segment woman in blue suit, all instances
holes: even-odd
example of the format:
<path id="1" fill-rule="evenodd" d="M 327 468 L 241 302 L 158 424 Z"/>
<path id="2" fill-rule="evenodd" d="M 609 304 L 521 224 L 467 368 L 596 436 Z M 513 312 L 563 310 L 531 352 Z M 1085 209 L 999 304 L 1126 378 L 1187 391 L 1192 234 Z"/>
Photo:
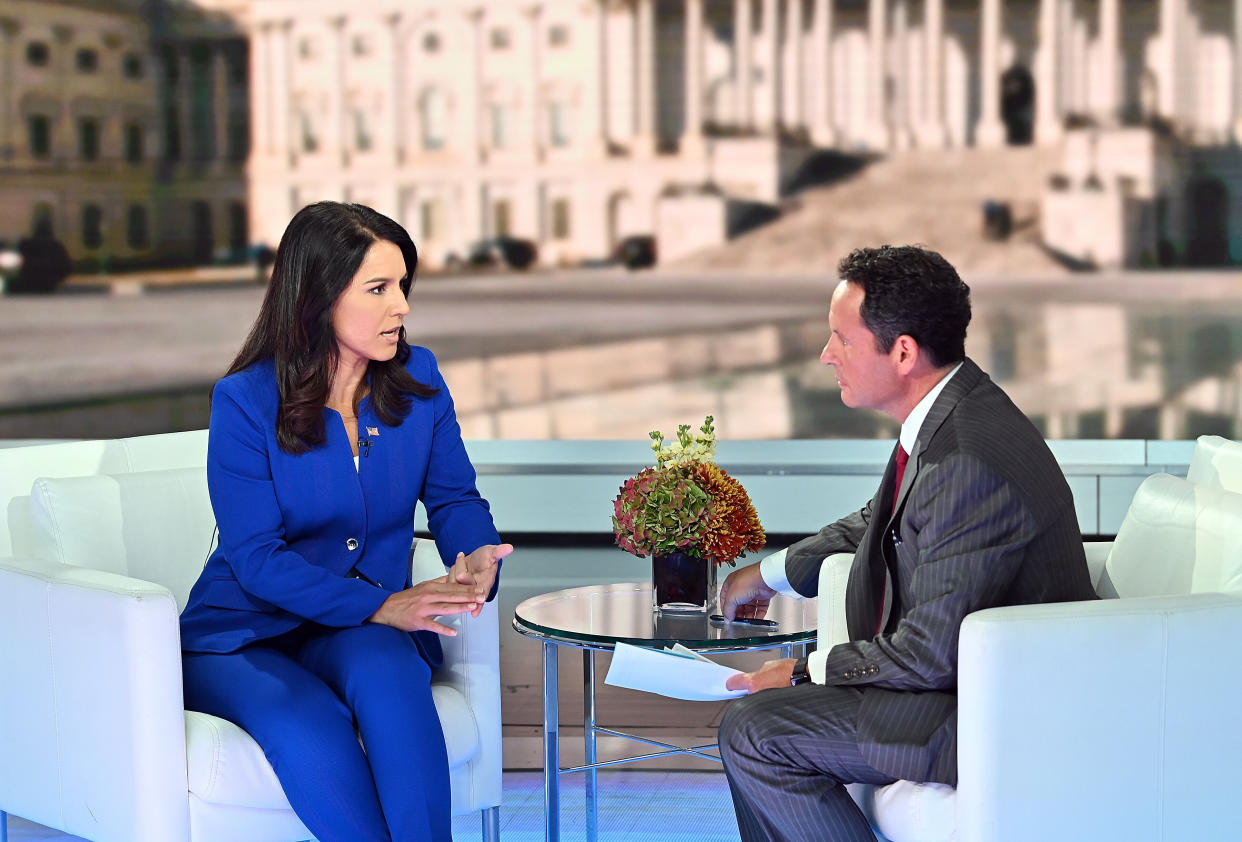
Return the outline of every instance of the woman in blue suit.
<path id="1" fill-rule="evenodd" d="M 279 245 L 267 294 L 245 345 L 213 392 L 208 451 L 208 482 L 220 538 L 181 615 L 186 707 L 228 719 L 246 730 L 264 749 L 294 810 L 320 842 L 451 840 L 447 754 L 430 689 L 431 672 L 441 661 L 438 634 L 454 635 L 436 616 L 478 611 L 495 593 L 500 561 L 513 547 L 501 543 L 463 445 L 450 396 L 430 351 L 406 344 L 403 320 L 417 263 L 416 248 L 402 226 L 367 207 L 324 202 L 306 207 L 292 219 Z M 445 577 L 414 584 L 408 571 L 415 507 L 421 499 L 447 569 Z"/>

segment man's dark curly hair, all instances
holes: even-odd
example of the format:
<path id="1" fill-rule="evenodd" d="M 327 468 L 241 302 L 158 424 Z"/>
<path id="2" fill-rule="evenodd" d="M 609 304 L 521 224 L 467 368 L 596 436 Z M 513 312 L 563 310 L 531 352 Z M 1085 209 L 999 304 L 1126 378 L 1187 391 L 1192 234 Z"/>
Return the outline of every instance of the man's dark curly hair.
<path id="1" fill-rule="evenodd" d="M 875 336 L 878 350 L 883 353 L 890 351 L 897 338 L 903 334 L 911 336 L 930 357 L 935 368 L 959 362 L 965 358 L 965 335 L 971 316 L 970 291 L 957 272 L 939 253 L 915 246 L 884 246 L 856 249 L 841 260 L 838 266 L 838 277 L 862 288 L 864 297 L 861 307 L 861 316 L 865 325 Z"/>

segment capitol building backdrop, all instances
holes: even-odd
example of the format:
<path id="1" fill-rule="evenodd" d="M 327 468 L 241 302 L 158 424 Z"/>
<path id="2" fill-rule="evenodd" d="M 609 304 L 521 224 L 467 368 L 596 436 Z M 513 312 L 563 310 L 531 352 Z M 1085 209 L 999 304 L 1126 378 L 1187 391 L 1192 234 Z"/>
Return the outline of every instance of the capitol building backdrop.
<path id="1" fill-rule="evenodd" d="M 12 242 L 41 227 L 63 240 L 82 267 L 244 260 L 255 244 L 275 244 L 293 211 L 312 200 L 331 199 L 368 203 L 404 222 L 433 267 L 483 238 L 507 234 L 536 240 L 545 265 L 603 258 L 627 234 L 655 234 L 663 259 L 721 243 L 761 209 L 777 207 L 808 162 L 825 150 L 871 155 L 914 149 L 1035 144 L 1058 161 L 1041 202 L 1041 231 L 1049 247 L 1096 266 L 1242 263 L 1242 165 L 1242 0 L 374 0 L 0 0 L 0 240 Z"/>

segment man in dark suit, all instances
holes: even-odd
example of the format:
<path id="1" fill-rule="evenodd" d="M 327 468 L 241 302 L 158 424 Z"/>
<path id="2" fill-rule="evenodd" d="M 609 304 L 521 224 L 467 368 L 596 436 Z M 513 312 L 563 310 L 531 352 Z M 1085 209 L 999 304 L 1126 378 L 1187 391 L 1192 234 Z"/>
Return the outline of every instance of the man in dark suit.
<path id="1" fill-rule="evenodd" d="M 729 687 L 751 692 L 730 706 L 720 727 L 720 745 L 743 840 L 875 840 L 868 823 L 842 785 L 849 782 L 884 784 L 900 779 L 956 785 L 956 694 L 959 627 L 966 614 L 992 606 L 1094 599 L 1070 490 L 1042 436 L 1017 407 L 964 353 L 965 334 L 970 317 L 969 289 L 940 254 L 914 247 L 858 249 L 842 260 L 828 315 L 831 334 L 820 360 L 834 367 L 845 405 L 882 411 L 902 424 L 899 442 L 874 498 L 863 508 L 777 554 L 731 574 L 721 588 L 722 612 L 728 617 L 761 616 L 774 593 L 816 597 L 820 565 L 830 553 L 853 552 L 845 605 L 850 641 L 804 659 L 768 661 L 759 671 L 731 678 Z"/>

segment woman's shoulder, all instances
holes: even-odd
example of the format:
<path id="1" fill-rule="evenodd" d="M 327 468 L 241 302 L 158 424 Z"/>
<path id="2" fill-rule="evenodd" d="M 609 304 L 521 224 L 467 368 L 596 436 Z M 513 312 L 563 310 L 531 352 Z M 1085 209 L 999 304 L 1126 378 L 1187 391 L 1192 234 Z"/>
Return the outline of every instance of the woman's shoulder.
<path id="1" fill-rule="evenodd" d="M 433 353 L 427 348 L 422 346 L 410 345 L 410 354 L 404 365 L 408 373 L 421 383 L 429 383 L 435 378 L 435 374 L 438 370 L 438 363 Z"/>
<path id="2" fill-rule="evenodd" d="M 256 401 L 263 403 L 278 397 L 278 393 L 273 360 L 267 359 L 258 361 L 239 371 L 228 375 L 218 380 L 213 389 L 213 399 L 225 395 L 237 401 Z"/>

